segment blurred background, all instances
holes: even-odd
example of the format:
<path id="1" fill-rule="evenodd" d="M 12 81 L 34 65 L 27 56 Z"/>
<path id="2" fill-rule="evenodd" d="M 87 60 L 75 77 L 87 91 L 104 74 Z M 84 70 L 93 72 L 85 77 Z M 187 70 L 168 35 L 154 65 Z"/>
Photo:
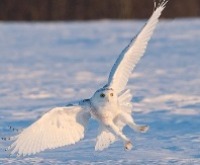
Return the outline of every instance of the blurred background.
<path id="1" fill-rule="evenodd" d="M 152 0 L 41 0 L 0 0 L 0 20 L 9 21 L 39 21 L 74 20 L 83 20 L 106 19 L 130 19 L 134 18 L 138 19 L 143 18 L 148 18 L 153 10 L 153 5 Z M 168 6 L 161 17 L 167 18 L 186 17 L 200 17 L 200 0 L 170 0 Z"/>

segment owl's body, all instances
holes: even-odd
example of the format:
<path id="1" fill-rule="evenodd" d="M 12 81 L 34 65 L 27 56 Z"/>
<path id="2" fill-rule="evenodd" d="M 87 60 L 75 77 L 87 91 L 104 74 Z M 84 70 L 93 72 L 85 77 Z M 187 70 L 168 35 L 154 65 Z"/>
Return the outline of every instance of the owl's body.
<path id="1" fill-rule="evenodd" d="M 131 108 L 132 108 L 131 99 L 132 97 L 129 90 L 125 90 L 122 94 L 118 96 L 112 88 L 102 88 L 98 90 L 94 93 L 94 94 L 90 100 L 91 104 L 91 111 L 90 111 L 93 118 L 97 120 L 100 124 L 100 127 L 104 126 L 103 127 L 103 131 L 106 131 L 111 133 L 115 140 L 113 142 L 117 139 L 119 138 L 123 141 L 125 146 L 124 146 L 126 150 L 131 150 L 132 146 L 130 139 L 125 136 L 122 131 L 124 126 L 128 125 L 133 129 L 139 132 L 145 132 L 147 131 L 149 127 L 147 126 L 142 126 L 136 125 L 132 117 Z M 99 144 L 99 148 L 96 147 L 97 150 L 101 150 L 107 147 L 101 146 Z M 108 137 L 104 137 L 104 139 L 106 138 L 110 138 Z M 102 133 L 102 129 L 101 127 L 101 131 Z"/>
<path id="2" fill-rule="evenodd" d="M 158 4 L 154 0 L 155 10 L 150 18 L 140 32 L 120 54 L 110 72 L 107 84 L 102 88 L 96 91 L 90 99 L 85 99 L 75 104 L 70 104 L 63 107 L 57 107 L 44 114 L 41 118 L 25 129 L 19 134 L 13 138 L 14 142 L 9 147 L 10 154 L 16 154 L 25 156 L 38 153 L 47 149 L 51 149 L 63 146 L 74 144 L 79 141 L 84 137 L 85 129 L 90 118 L 92 117 L 99 122 L 98 137 L 97 135 L 95 150 L 102 150 L 109 147 L 110 144 L 114 143 L 117 139 L 121 139 L 124 143 L 124 148 L 129 151 L 132 147 L 131 141 L 123 132 L 123 128 L 127 125 L 134 130 L 140 132 L 146 132 L 149 127 L 137 125 L 134 121 L 132 115 L 132 109 L 133 109 L 131 101 L 132 97 L 129 90 L 126 89 L 126 85 L 131 74 L 136 65 L 144 53 L 148 43 L 158 22 L 160 16 L 165 7 L 167 0 L 160 0 Z"/>

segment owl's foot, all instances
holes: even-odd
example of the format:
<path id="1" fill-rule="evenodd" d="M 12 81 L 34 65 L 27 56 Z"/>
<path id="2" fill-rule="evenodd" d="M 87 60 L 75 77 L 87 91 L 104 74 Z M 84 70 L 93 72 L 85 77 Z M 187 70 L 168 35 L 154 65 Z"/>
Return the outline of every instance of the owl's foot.
<path id="1" fill-rule="evenodd" d="M 140 131 L 138 132 L 145 133 L 149 130 L 149 126 L 139 126 L 138 130 Z"/>
<path id="2" fill-rule="evenodd" d="M 126 149 L 124 150 L 128 150 L 127 151 L 132 149 L 133 145 L 132 145 L 131 141 L 127 141 L 129 142 L 126 142 L 124 148 Z"/>

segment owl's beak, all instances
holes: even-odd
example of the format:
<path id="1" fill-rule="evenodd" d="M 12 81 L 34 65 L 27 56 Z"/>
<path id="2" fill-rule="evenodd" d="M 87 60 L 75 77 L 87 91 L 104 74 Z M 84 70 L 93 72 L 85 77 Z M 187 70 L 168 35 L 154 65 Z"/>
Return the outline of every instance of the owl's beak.
<path id="1" fill-rule="evenodd" d="M 105 99 L 108 103 L 109 101 L 109 96 L 106 96 Z"/>

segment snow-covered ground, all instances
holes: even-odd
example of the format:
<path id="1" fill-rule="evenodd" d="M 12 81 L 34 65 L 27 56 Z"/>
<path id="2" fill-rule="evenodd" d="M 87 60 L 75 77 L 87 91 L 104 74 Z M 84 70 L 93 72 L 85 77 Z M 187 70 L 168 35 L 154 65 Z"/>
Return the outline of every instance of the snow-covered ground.
<path id="1" fill-rule="evenodd" d="M 10 157 L 4 150 L 8 144 L 2 140 L 0 143 L 0 164 L 121 164 L 140 164 L 144 165 L 155 164 L 163 165 L 164 164 L 189 165 L 200 164 L 200 27 L 200 19 L 175 19 L 173 20 L 162 20 L 159 24 L 150 43 L 146 53 L 137 67 L 127 87 L 131 88 L 134 95 L 133 100 L 135 107 L 135 119 L 137 123 L 146 124 L 150 125 L 150 129 L 148 133 L 144 134 L 135 133 L 127 127 L 124 132 L 134 141 L 134 149 L 128 152 L 124 151 L 122 143 L 119 141 L 103 152 L 94 152 L 95 139 L 97 132 L 97 123 L 91 120 L 84 140 L 73 146 L 66 147 L 44 152 L 30 157 L 20 158 Z M 138 31 L 143 25 L 145 21 L 111 21 L 103 20 L 101 21 L 84 22 L 32 23 L 0 23 L 0 136 L 5 136 L 17 133 L 9 130 L 9 126 L 22 129 L 29 125 L 50 108 L 57 106 L 62 106 L 73 100 L 77 100 L 90 97 L 96 89 L 100 88 L 106 83 L 109 72 L 114 62 L 123 48 L 128 44 L 130 40 Z"/>

